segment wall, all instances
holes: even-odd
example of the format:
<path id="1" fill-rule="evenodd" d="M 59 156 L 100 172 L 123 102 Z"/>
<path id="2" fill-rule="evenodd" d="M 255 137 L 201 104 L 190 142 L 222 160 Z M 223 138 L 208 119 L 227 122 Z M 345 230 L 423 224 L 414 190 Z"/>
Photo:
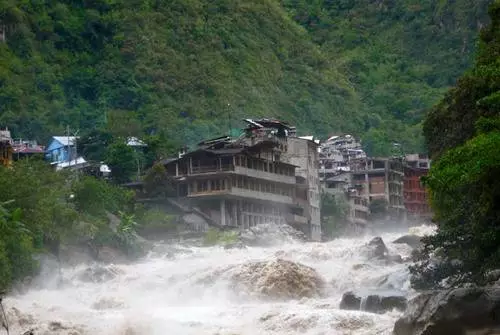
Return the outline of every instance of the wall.
<path id="1" fill-rule="evenodd" d="M 306 210 L 310 220 L 310 235 L 312 240 L 321 240 L 320 205 L 320 191 L 319 166 L 319 156 L 317 148 L 317 144 L 312 141 L 295 137 L 288 137 L 288 149 L 282 156 L 282 160 L 288 163 L 299 166 L 296 169 L 296 175 L 305 178 L 308 188 L 308 202 L 309 206 Z"/>

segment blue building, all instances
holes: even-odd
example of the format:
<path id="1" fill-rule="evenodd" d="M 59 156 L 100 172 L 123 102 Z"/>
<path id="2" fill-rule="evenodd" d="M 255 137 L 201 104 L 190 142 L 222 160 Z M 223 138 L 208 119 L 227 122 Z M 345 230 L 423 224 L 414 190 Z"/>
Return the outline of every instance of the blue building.
<path id="1" fill-rule="evenodd" d="M 71 136 L 53 136 L 49 144 L 46 148 L 45 155 L 46 160 L 52 163 L 57 163 L 68 162 L 77 159 L 76 144 L 77 137 Z"/>

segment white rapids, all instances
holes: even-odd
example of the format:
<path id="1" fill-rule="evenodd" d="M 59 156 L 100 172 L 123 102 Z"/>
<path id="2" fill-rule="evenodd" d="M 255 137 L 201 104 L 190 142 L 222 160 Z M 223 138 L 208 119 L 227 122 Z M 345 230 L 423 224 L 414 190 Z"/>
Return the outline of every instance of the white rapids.
<path id="1" fill-rule="evenodd" d="M 365 260 L 359 249 L 373 237 L 368 235 L 355 238 L 340 238 L 327 243 L 302 243 L 290 241 L 279 243 L 271 247 L 252 247 L 226 250 L 220 247 L 198 247 L 176 246 L 177 251 L 173 256 L 156 253 L 135 264 L 112 266 L 118 275 L 110 280 L 98 283 L 80 281 L 77 276 L 86 266 L 62 270 L 65 285 L 55 287 L 51 278 L 45 278 L 45 286 L 31 289 L 26 292 L 8 297 L 4 302 L 11 325 L 10 334 L 19 334 L 31 328 L 35 329 L 35 334 L 163 335 L 204 335 L 307 334 L 321 335 L 352 334 L 361 335 L 390 334 L 395 321 L 402 313 L 394 311 L 384 314 L 339 310 L 338 306 L 343 293 L 349 290 L 379 288 L 382 278 L 385 286 L 410 293 L 407 264 L 383 264 Z M 328 291 L 325 297 L 282 302 L 257 300 L 237 294 L 223 277 L 209 277 L 212 272 L 231 265 L 242 264 L 257 260 L 271 260 L 277 257 L 301 263 L 315 269 L 328 282 Z M 404 233 L 379 233 L 390 251 L 408 257 L 412 249 L 406 245 L 390 243 Z M 429 233 L 430 226 L 412 230 L 413 234 Z"/>

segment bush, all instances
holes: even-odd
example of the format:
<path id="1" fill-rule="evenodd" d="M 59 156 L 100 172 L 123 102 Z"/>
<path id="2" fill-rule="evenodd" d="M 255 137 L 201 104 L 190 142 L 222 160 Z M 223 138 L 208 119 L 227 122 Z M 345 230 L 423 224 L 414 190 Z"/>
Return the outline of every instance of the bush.
<path id="1" fill-rule="evenodd" d="M 204 240 L 204 245 L 207 246 L 222 245 L 226 245 L 234 243 L 238 241 L 238 234 L 234 231 L 221 231 L 217 229 L 213 228 L 209 228 L 209 230 L 205 233 Z"/>

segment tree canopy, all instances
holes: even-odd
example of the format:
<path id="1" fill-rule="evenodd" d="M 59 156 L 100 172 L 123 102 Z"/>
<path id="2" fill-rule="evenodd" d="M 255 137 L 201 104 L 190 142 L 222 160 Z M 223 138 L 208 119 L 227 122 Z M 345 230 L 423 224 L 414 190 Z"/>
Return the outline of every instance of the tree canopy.
<path id="1" fill-rule="evenodd" d="M 474 66 L 461 77 L 456 87 L 449 91 L 443 101 L 430 112 L 425 121 L 425 132 L 431 153 L 436 158 L 425 181 L 430 190 L 431 205 L 435 212 L 435 219 L 438 224 L 438 230 L 436 235 L 426 238 L 427 254 L 440 249 L 438 258 L 427 255 L 412 271 L 418 275 L 414 278 L 415 285 L 422 287 L 459 285 L 469 282 L 482 283 L 489 270 L 500 268 L 500 182 L 498 178 L 500 170 L 500 1 L 496 0 L 490 7 L 491 24 L 481 32 L 478 52 Z"/>
<path id="2" fill-rule="evenodd" d="M 194 143 L 203 138 L 228 132 L 239 125 L 240 118 L 265 116 L 281 118 L 297 125 L 299 132 L 325 136 L 335 133 L 349 133 L 362 137 L 373 154 L 383 154 L 390 142 L 399 142 L 409 151 L 422 150 L 421 122 L 424 111 L 440 98 L 445 90 L 470 63 L 478 27 L 484 23 L 487 0 L 427 1 L 360 1 L 246 0 L 134 1 L 118 2 L 109 0 L 79 1 L 68 0 L 34 1 L 7 0 L 0 3 L 0 20 L 7 28 L 5 42 L 0 42 L 0 125 L 9 127 L 16 136 L 46 141 L 50 135 L 61 133 L 67 124 L 83 134 L 102 129 L 116 137 L 149 135 L 177 140 L 181 143 Z"/>

